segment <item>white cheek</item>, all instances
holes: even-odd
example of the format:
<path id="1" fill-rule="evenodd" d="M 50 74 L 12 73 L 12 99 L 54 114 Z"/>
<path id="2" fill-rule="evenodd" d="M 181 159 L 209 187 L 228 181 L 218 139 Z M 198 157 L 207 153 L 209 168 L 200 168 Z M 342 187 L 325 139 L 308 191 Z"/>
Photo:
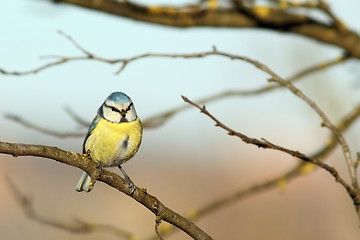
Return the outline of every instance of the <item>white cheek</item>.
<path id="1" fill-rule="evenodd" d="M 126 116 L 128 120 L 128 121 L 132 121 L 136 120 L 137 116 L 135 109 L 133 107 L 127 112 Z"/>
<path id="2" fill-rule="evenodd" d="M 112 122 L 120 122 L 121 117 L 120 113 L 112 111 L 111 109 L 107 108 L 103 108 L 103 114 L 105 119 Z"/>

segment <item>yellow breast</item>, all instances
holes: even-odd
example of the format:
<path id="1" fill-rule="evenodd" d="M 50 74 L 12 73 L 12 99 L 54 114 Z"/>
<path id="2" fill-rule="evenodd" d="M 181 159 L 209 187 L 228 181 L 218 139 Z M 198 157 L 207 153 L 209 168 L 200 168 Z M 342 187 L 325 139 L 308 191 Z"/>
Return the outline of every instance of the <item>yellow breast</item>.
<path id="1" fill-rule="evenodd" d="M 86 152 L 89 152 L 92 159 L 100 164 L 104 167 L 118 166 L 133 157 L 138 150 L 140 146 L 142 138 L 142 124 L 138 117 L 137 120 L 131 122 L 113 123 L 102 118 L 101 118 L 86 140 L 84 148 Z"/>

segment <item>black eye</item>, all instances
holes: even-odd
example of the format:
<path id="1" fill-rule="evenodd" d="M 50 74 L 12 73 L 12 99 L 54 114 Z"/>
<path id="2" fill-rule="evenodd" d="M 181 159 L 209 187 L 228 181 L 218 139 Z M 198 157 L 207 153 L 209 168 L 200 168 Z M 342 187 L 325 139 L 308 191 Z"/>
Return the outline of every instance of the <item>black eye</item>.
<path id="1" fill-rule="evenodd" d="M 110 107 L 111 110 L 115 112 L 119 112 L 119 110 L 114 107 Z"/>

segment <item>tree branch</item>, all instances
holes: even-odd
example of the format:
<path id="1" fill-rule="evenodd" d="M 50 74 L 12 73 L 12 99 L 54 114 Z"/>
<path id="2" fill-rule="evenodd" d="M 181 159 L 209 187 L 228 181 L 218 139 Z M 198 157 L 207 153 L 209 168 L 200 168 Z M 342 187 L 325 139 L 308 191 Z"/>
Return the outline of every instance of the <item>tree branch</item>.
<path id="1" fill-rule="evenodd" d="M 285 148 L 270 142 L 262 138 L 263 139 L 252 138 L 245 135 L 232 129 L 224 124 L 208 111 L 205 106 L 200 106 L 192 101 L 186 97 L 182 96 L 183 100 L 188 103 L 199 109 L 201 113 L 206 115 L 215 122 L 215 126 L 224 129 L 231 136 L 235 136 L 240 138 L 243 142 L 254 145 L 258 146 L 260 148 L 271 149 L 283 152 L 287 154 L 300 159 L 306 162 L 312 163 L 322 168 L 332 175 L 338 183 L 339 183 L 343 186 L 352 200 L 354 205 L 356 209 L 357 214 L 360 215 L 359 209 L 360 207 L 360 194 L 357 188 L 353 187 L 346 182 L 339 174 L 336 169 L 321 161 L 317 158 L 312 158 L 298 151 L 293 150 Z M 336 133 L 333 132 L 334 135 L 337 139 Z"/>
<path id="2" fill-rule="evenodd" d="M 225 8 L 219 8 L 211 10 L 192 5 L 182 7 L 160 6 L 148 6 L 132 3 L 128 1 L 98 0 L 56 0 L 57 3 L 65 3 L 87 8 L 120 16 L 140 21 L 176 27 L 195 27 L 199 26 L 216 27 L 249 28 L 259 28 L 298 34 L 324 43 L 336 46 L 342 49 L 352 57 L 360 59 L 360 36 L 356 33 L 346 28 L 339 29 L 330 25 L 325 24 L 308 16 L 295 14 L 280 8 L 274 8 L 262 6 L 255 6 L 249 7 L 239 4 L 235 7 Z M 317 9 L 322 11 L 326 10 L 329 16 L 332 12 L 321 3 Z M 238 2 L 242 3 L 242 1 L 233 1 Z"/>
<path id="3" fill-rule="evenodd" d="M 112 187 L 117 189 L 122 192 L 131 197 L 147 208 L 156 215 L 158 219 L 161 219 L 174 225 L 182 230 L 195 239 L 213 239 L 193 223 L 165 206 L 155 197 L 151 195 L 144 189 L 137 187 L 134 193 L 128 186 L 127 181 L 116 174 L 105 169 L 101 171 L 97 168 L 97 164 L 85 155 L 71 152 L 60 149 L 60 148 L 41 145 L 36 145 L 13 143 L 0 142 L 0 153 L 9 154 L 13 155 L 14 157 L 23 156 L 30 156 L 41 157 L 50 159 L 79 168 L 87 172 L 93 180 L 98 180 L 107 184 Z"/>
<path id="4" fill-rule="evenodd" d="M 197 209 L 193 209 L 188 216 L 190 220 L 194 221 L 204 217 L 212 212 L 235 202 L 237 202 L 247 197 L 250 197 L 262 192 L 279 187 L 279 183 L 287 183 L 299 177 L 309 173 L 309 163 L 302 161 L 284 173 L 274 177 L 261 183 L 255 184 L 243 189 L 240 189 L 230 194 L 203 206 Z M 358 105 L 343 117 L 336 126 L 338 132 L 345 132 L 360 116 L 360 105 Z M 314 153 L 310 155 L 310 158 L 315 158 L 323 161 L 338 144 L 336 137 L 332 134 L 322 147 Z M 169 227 L 164 230 L 160 229 L 159 232 L 162 236 L 166 236 L 172 233 L 177 229 L 173 227 Z M 155 240 L 159 238 L 156 235 L 147 239 L 151 240 Z"/>

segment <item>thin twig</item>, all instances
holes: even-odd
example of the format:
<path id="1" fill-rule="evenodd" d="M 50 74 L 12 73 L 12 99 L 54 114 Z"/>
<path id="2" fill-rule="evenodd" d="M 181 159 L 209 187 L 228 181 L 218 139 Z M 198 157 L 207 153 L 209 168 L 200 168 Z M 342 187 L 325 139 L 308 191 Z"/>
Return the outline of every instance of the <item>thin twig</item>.
<path id="1" fill-rule="evenodd" d="M 63 36 L 67 39 L 74 45 L 75 45 L 78 50 L 85 54 L 88 58 L 92 58 L 93 54 L 87 50 L 83 47 L 69 35 L 60 30 L 58 30 L 58 33 Z"/>
<path id="2" fill-rule="evenodd" d="M 180 54 L 158 53 L 145 53 L 133 56 L 128 58 L 124 58 L 110 59 L 101 57 L 94 54 L 87 50 L 83 47 L 69 35 L 61 31 L 58 31 L 61 35 L 79 50 L 79 51 L 85 55 L 80 56 L 76 56 L 68 57 L 56 55 L 42 56 L 45 57 L 58 59 L 54 61 L 29 70 L 23 71 L 8 71 L 0 68 L 0 73 L 7 75 L 22 75 L 35 74 L 46 69 L 69 62 L 73 61 L 86 60 L 92 60 L 110 64 L 120 64 L 119 68 L 114 74 L 119 74 L 131 63 L 138 60 L 151 57 L 176 58 L 183 58 L 187 59 L 194 58 L 203 58 L 208 56 L 215 55 L 226 57 L 232 59 L 231 55 L 224 52 L 218 51 L 214 46 L 212 51 L 207 51 L 189 54 Z M 294 81 L 304 76 L 317 71 L 322 70 L 326 68 L 337 64 L 342 62 L 350 57 L 349 55 L 345 54 L 329 61 L 322 62 L 306 69 L 293 76 L 288 79 L 290 81 Z M 252 92 L 257 93 L 264 92 L 279 86 L 275 84 L 273 85 L 267 86 L 260 88 L 256 90 L 252 90 L 244 94 L 252 94 Z"/>

